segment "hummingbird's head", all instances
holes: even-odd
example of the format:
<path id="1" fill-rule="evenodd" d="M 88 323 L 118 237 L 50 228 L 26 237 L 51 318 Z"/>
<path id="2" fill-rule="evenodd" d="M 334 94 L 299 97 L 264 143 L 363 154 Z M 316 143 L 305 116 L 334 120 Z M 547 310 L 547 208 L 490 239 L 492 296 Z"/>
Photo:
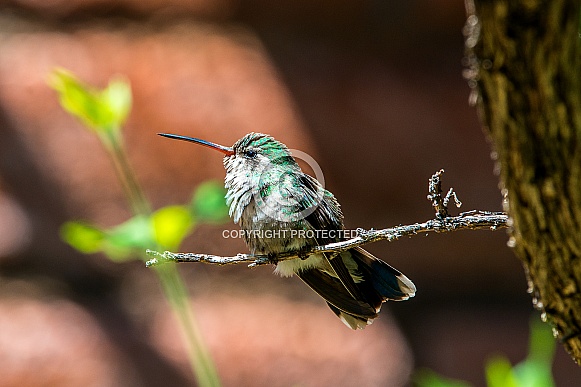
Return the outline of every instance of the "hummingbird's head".
<path id="1" fill-rule="evenodd" d="M 290 151 L 284 144 L 265 134 L 251 132 L 240 139 L 231 147 L 220 145 L 201 139 L 178 135 L 173 134 L 159 133 L 158 134 L 165 137 L 182 140 L 199 144 L 216 150 L 224 154 L 224 165 L 228 174 L 240 174 L 242 176 L 264 172 L 264 168 L 276 166 L 285 167 L 293 170 L 299 166 L 291 155 Z"/>
<path id="2" fill-rule="evenodd" d="M 233 154 L 224 158 L 224 165 L 228 174 L 232 174 L 253 177 L 264 173 L 273 168 L 289 168 L 292 170 L 299 167 L 288 149 L 284 144 L 265 134 L 251 132 L 243 137 L 232 146 Z"/>
<path id="3" fill-rule="evenodd" d="M 265 134 L 251 132 L 240 139 L 231 147 L 224 146 L 203 140 L 179 135 L 158 133 L 162 136 L 196 143 L 216 150 L 224 154 L 224 166 L 226 170 L 225 186 L 228 191 L 226 196 L 227 202 L 230 206 L 230 214 L 234 216 L 236 223 L 240 217 L 241 210 L 250 202 L 250 198 L 257 195 L 268 196 L 274 186 L 281 187 L 285 184 L 294 183 L 293 174 L 300 172 L 300 168 L 292 156 L 290 151 L 284 144 Z"/>

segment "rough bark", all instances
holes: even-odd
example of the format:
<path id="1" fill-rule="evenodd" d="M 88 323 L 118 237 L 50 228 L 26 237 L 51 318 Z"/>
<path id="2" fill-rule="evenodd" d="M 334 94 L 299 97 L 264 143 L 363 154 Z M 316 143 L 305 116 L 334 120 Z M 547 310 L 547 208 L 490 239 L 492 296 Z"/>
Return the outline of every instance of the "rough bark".
<path id="1" fill-rule="evenodd" d="M 478 106 L 485 131 L 489 134 L 499 166 L 501 185 L 506 198 L 505 204 L 512 223 L 510 244 L 523 262 L 534 304 L 542 313 L 542 317 L 553 325 L 556 337 L 560 339 L 577 364 L 581 364 L 581 74 L 579 23 L 581 3 L 577 0 L 487 0 L 467 0 L 466 47 L 466 76 L 472 89 L 471 101 Z"/>

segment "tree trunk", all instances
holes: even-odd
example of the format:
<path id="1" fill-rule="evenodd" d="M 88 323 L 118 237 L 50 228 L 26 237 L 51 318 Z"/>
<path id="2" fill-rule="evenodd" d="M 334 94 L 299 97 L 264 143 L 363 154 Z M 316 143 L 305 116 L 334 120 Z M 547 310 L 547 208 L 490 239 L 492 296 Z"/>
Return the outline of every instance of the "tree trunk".
<path id="1" fill-rule="evenodd" d="M 473 0 L 466 0 L 468 17 L 465 29 L 466 41 L 466 76 L 472 89 L 470 101 L 477 105 L 485 130 L 489 134 L 500 171 L 501 186 L 506 199 L 505 205 L 512 222 L 510 244 L 523 262 L 534 304 L 542 313 L 542 317 L 553 325 L 555 334 L 577 363 L 581 364 L 581 74 L 579 22 L 580 18 L 580 2 L 576 0 Z"/>

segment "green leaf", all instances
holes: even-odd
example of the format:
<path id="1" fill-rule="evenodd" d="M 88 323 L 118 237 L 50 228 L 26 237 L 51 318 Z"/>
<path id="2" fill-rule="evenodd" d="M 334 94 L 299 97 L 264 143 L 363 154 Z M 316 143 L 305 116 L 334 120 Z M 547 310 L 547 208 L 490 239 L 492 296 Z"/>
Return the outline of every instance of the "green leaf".
<path id="1" fill-rule="evenodd" d="M 513 374 L 518 382 L 518 386 L 529 387 L 551 387 L 555 386 L 552 376 L 551 364 L 547 364 L 543 362 L 532 360 L 526 360 L 513 367 Z"/>
<path id="2" fill-rule="evenodd" d="M 138 215 L 119 225 L 107 231 L 103 246 L 103 250 L 111 259 L 116 261 L 127 259 L 139 254 L 149 248 L 154 248 L 155 246 L 151 224 L 149 218 L 145 216 Z"/>
<path id="3" fill-rule="evenodd" d="M 125 222 L 109 230 L 107 234 L 107 240 L 116 245 L 122 247 L 133 247 L 141 249 L 150 248 L 154 246 L 153 238 L 149 220 L 147 216 L 137 215 Z"/>
<path id="4" fill-rule="evenodd" d="M 491 359 L 487 362 L 486 369 L 486 375 L 487 383 L 488 387 L 519 387 L 517 381 L 512 372 L 512 367 L 510 362 L 504 357 L 499 356 Z"/>
<path id="5" fill-rule="evenodd" d="M 550 364 L 552 363 L 556 347 L 556 341 L 548 324 L 542 322 L 536 317 L 532 319 L 530 326 L 531 331 L 530 336 L 529 351 L 528 358 L 532 358 L 540 360 Z"/>
<path id="6" fill-rule="evenodd" d="M 413 378 L 414 386 L 419 387 L 470 387 L 471 385 L 464 381 L 457 380 L 445 378 L 433 371 L 428 369 L 421 369 L 415 373 Z"/>
<path id="7" fill-rule="evenodd" d="M 529 349 L 529 353 L 526 360 L 520 363 L 513 368 L 513 373 L 518 381 L 520 386 L 533 387 L 551 387 L 555 385 L 552 375 L 552 364 L 556 346 L 556 342 L 552 334 L 551 328 L 546 324 L 542 322 L 536 316 L 531 322 L 531 328 Z"/>
<path id="8" fill-rule="evenodd" d="M 173 250 L 177 249 L 185 237 L 192 230 L 194 223 L 194 219 L 187 207 L 178 205 L 165 207 L 157 211 L 152 215 L 151 220 L 156 242 L 167 250 Z"/>
<path id="9" fill-rule="evenodd" d="M 50 86 L 59 93 L 60 101 L 61 106 L 68 112 L 82 121 L 86 125 L 94 129 L 102 120 L 100 111 L 98 107 L 96 92 L 88 89 L 88 87 L 82 84 L 69 72 L 63 69 L 54 70 L 50 76 L 49 81 Z"/>
<path id="10" fill-rule="evenodd" d="M 100 90 L 85 84 L 80 81 L 69 71 L 62 69 L 56 69 L 49 75 L 49 85 L 58 92 L 61 106 L 68 112 L 80 120 L 86 126 L 90 128 L 97 134 L 101 134 L 118 130 L 125 121 L 129 113 L 132 101 L 129 83 L 121 78 L 111 80 L 107 88 Z"/>
<path id="11" fill-rule="evenodd" d="M 228 217 L 228 208 L 225 201 L 226 190 L 224 188 L 222 184 L 215 181 L 210 181 L 202 183 L 198 186 L 191 202 L 192 210 L 198 220 L 201 221 L 211 223 L 222 223 L 226 221 Z"/>
<path id="12" fill-rule="evenodd" d="M 93 226 L 80 222 L 69 221 L 62 225 L 60 231 L 61 237 L 64 241 L 77 250 L 85 254 L 95 253 L 100 251 L 105 235 L 103 231 Z"/>
<path id="13" fill-rule="evenodd" d="M 132 101 L 132 95 L 130 86 L 127 80 L 121 77 L 117 77 L 110 81 L 107 88 L 103 90 L 100 97 L 103 104 L 107 107 L 111 114 L 110 118 L 113 125 L 120 126 L 124 123 L 131 109 Z"/>

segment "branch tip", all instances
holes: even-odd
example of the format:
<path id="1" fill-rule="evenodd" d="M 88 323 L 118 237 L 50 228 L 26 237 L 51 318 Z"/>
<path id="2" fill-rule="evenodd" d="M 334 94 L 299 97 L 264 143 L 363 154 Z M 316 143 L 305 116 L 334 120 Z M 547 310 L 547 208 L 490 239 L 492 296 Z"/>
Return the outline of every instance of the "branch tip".
<path id="1" fill-rule="evenodd" d="M 434 232 L 438 233 L 469 229 L 473 230 L 482 229 L 495 230 L 508 227 L 508 217 L 505 213 L 473 210 L 453 217 L 439 218 L 432 219 L 424 222 L 377 230 L 367 230 L 361 229 L 359 233 L 355 238 L 319 246 L 313 246 L 309 251 L 291 251 L 279 254 L 275 256 L 265 255 L 238 254 L 230 257 L 225 257 L 206 254 L 190 253 L 172 253 L 168 251 L 161 253 L 150 250 L 146 253 L 153 258 L 145 263 L 147 267 L 159 265 L 169 261 L 180 262 L 201 262 L 221 265 L 241 263 L 245 262 L 251 268 L 267 264 L 275 264 L 280 261 L 299 258 L 303 255 L 326 253 L 337 254 L 350 249 L 382 240 L 393 241 L 405 236 L 409 237 Z"/>
<path id="2" fill-rule="evenodd" d="M 283 252 L 275 256 L 267 255 L 238 254 L 230 257 L 225 257 L 206 254 L 190 253 L 174 253 L 167 251 L 161 253 L 151 250 L 146 251 L 147 255 L 153 258 L 146 262 L 146 267 L 156 266 L 170 261 L 179 262 L 201 262 L 222 265 L 246 262 L 252 268 L 260 265 L 276 263 L 285 260 L 300 258 L 306 255 L 326 253 L 337 254 L 350 249 L 382 240 L 393 241 L 405 236 L 409 237 L 431 232 L 448 232 L 465 229 L 484 229 L 495 230 L 509 227 L 509 219 L 507 213 L 474 210 L 463 212 L 456 216 L 450 216 L 448 212 L 448 203 L 452 198 L 457 208 L 462 205 L 454 190 L 450 188 L 446 195 L 442 198 L 441 177 L 445 170 L 441 169 L 429 178 L 429 193 L 427 197 L 435 211 L 435 218 L 424 222 L 377 230 L 373 229 L 367 230 L 360 228 L 356 228 L 356 237 L 348 240 L 340 241 L 321 246 L 314 246 L 307 250 Z"/>
<path id="3" fill-rule="evenodd" d="M 436 218 L 443 219 L 450 216 L 448 209 L 449 200 L 453 199 L 457 208 L 460 208 L 462 204 L 453 188 L 449 189 L 446 195 L 442 198 L 442 183 L 441 179 L 444 169 L 441 169 L 434 174 L 433 174 L 429 180 L 429 186 L 428 188 L 429 192 L 427 198 L 432 202 L 432 206 L 436 214 Z"/>

